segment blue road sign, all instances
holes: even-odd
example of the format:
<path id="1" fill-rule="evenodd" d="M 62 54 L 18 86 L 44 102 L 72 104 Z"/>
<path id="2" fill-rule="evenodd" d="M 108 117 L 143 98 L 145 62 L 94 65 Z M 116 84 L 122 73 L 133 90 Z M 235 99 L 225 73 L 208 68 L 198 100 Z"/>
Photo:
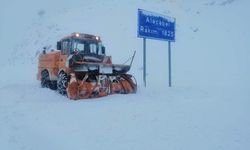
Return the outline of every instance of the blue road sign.
<path id="1" fill-rule="evenodd" d="M 164 40 L 174 42 L 175 40 L 175 18 L 170 17 L 155 13 L 147 11 L 140 9 L 138 9 L 138 27 L 137 34 L 138 32 L 138 37 L 145 38 L 156 39 L 160 40 Z"/>

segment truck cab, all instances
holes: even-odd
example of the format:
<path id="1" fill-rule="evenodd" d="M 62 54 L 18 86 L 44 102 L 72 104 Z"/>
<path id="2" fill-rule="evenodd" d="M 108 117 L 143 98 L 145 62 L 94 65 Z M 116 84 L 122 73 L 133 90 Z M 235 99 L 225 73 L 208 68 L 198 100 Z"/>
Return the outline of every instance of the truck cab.
<path id="1" fill-rule="evenodd" d="M 106 55 L 105 54 L 105 48 L 102 44 L 101 40 L 99 36 L 90 35 L 88 34 L 77 33 L 73 33 L 69 36 L 65 37 L 61 40 L 57 42 L 57 50 L 61 50 L 62 52 L 62 54 L 68 55 L 73 54 L 77 52 L 81 52 L 85 54 Z"/>

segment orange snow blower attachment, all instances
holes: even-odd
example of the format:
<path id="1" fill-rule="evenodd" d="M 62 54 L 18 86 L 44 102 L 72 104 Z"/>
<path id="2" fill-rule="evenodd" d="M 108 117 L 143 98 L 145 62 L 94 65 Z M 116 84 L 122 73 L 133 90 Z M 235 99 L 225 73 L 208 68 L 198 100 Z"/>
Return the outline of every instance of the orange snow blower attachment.
<path id="1" fill-rule="evenodd" d="M 105 48 L 102 44 L 99 36 L 77 33 L 72 33 L 71 35 L 64 38 L 61 41 L 57 42 L 57 50 L 53 50 L 50 52 L 43 51 L 43 53 L 39 57 L 39 65 L 37 77 L 41 82 L 41 87 L 48 87 L 52 89 L 56 89 L 60 93 L 69 97 L 69 98 L 74 100 L 79 99 L 84 99 L 89 98 L 106 96 L 112 94 L 120 93 L 121 94 L 136 93 L 137 89 L 136 79 L 131 75 L 127 74 L 131 67 L 135 54 L 131 57 L 131 61 L 129 65 L 120 64 L 112 64 L 111 56 L 106 56 L 105 52 Z"/>
<path id="2" fill-rule="evenodd" d="M 74 74 L 71 74 L 71 78 L 67 89 L 68 96 L 69 98 L 74 100 L 78 99 L 82 99 L 95 97 L 99 97 L 106 96 L 110 94 L 114 94 L 118 93 L 122 94 L 135 93 L 136 91 L 136 86 L 131 79 L 131 77 L 129 76 L 120 77 L 120 79 L 111 80 L 107 79 L 109 80 L 104 79 L 104 77 L 99 77 L 100 81 L 98 81 L 98 79 L 90 81 L 87 81 L 88 77 L 89 78 L 87 74 L 84 80 L 77 80 Z M 116 78 L 118 77 L 113 77 Z M 102 78 L 103 78 L 103 80 L 101 79 Z"/>

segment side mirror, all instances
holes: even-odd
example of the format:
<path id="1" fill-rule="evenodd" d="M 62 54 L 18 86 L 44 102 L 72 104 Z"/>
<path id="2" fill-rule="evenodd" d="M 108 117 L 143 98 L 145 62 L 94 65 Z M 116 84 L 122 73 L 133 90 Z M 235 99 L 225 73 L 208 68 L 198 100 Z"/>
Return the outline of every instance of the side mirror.
<path id="1" fill-rule="evenodd" d="M 58 41 L 57 44 L 57 50 L 61 50 L 62 49 L 61 45 L 61 41 Z"/>
<path id="2" fill-rule="evenodd" d="M 46 47 L 43 47 L 43 54 L 46 54 Z"/>
<path id="3" fill-rule="evenodd" d="M 106 47 L 102 46 L 101 52 L 104 56 L 105 54 L 105 48 Z"/>

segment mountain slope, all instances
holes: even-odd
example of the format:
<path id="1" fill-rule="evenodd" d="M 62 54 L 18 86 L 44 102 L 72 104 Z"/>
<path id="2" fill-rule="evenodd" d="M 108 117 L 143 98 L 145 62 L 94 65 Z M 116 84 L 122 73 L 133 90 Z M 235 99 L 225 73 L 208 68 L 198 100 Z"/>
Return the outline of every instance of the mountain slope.
<path id="1" fill-rule="evenodd" d="M 2 67 L 0 74 L 0 149 L 99 149 L 200 149 L 215 150 L 220 149 L 231 150 L 240 149 L 245 150 L 250 148 L 249 108 L 250 57 L 248 37 L 250 33 L 248 29 L 250 22 L 247 18 L 249 13 L 249 0 L 203 0 L 199 1 L 193 0 L 188 1 L 180 0 L 158 0 L 154 1 L 144 0 L 136 1 L 130 0 L 124 1 L 112 0 L 108 1 L 90 0 L 77 0 L 64 2 L 58 1 L 2 0 L 0 12 L 0 26 L 1 56 L 0 63 Z M 139 86 L 137 94 L 125 95 L 114 95 L 102 98 L 78 101 L 70 101 L 54 91 L 40 88 L 40 83 L 35 79 L 37 68 L 37 57 L 44 45 L 54 48 L 57 40 L 66 35 L 76 31 L 100 35 L 107 50 L 108 55 L 112 55 L 114 63 L 123 63 L 136 49 L 137 53 L 130 73 L 137 78 Z M 147 89 L 142 86 L 142 39 L 137 38 L 137 8 L 156 12 L 177 18 L 176 42 L 172 44 L 173 72 L 173 88 L 168 88 L 167 55 L 167 42 L 147 40 Z"/>

